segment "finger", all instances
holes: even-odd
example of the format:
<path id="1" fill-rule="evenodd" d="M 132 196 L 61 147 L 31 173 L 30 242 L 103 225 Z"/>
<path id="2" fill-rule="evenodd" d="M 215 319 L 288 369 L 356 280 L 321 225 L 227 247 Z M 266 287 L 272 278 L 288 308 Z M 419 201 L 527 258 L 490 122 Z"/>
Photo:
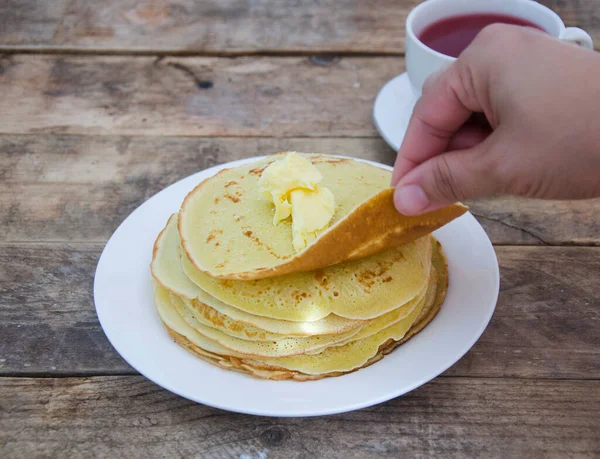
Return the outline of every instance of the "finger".
<path id="1" fill-rule="evenodd" d="M 452 138 L 447 148 L 447 151 L 451 151 L 467 149 L 474 147 L 485 140 L 491 133 L 491 128 L 469 124 L 462 127 Z"/>
<path id="2" fill-rule="evenodd" d="M 475 116 L 481 114 L 477 113 L 472 116 L 451 138 L 445 151 L 452 151 L 472 148 L 486 139 L 491 134 L 492 130 L 484 116 Z M 399 155 L 396 160 L 395 169 L 402 171 L 408 172 L 419 164 Z"/>
<path id="3" fill-rule="evenodd" d="M 416 103 L 402 144 L 399 151 L 392 178 L 393 186 L 407 173 L 419 164 L 436 155 L 445 152 L 453 136 L 471 115 L 473 110 L 464 104 L 460 95 L 465 93 L 470 88 L 463 88 L 456 61 L 446 69 L 431 82 L 427 82 L 427 90 Z"/>
<path id="4" fill-rule="evenodd" d="M 394 200 L 397 210 L 406 215 L 415 215 L 441 208 L 455 202 L 494 193 L 501 190 L 502 186 L 493 179 L 496 175 L 491 168 L 489 160 L 489 151 L 494 139 L 490 137 L 483 142 L 470 149 L 449 152 L 433 157 L 416 167 L 403 177 L 397 185 L 394 195 Z"/>
<path id="5" fill-rule="evenodd" d="M 432 87 L 435 87 L 435 83 L 437 82 L 447 69 L 449 64 L 438 69 L 429 75 L 425 81 L 422 88 L 422 95 L 430 91 Z"/>

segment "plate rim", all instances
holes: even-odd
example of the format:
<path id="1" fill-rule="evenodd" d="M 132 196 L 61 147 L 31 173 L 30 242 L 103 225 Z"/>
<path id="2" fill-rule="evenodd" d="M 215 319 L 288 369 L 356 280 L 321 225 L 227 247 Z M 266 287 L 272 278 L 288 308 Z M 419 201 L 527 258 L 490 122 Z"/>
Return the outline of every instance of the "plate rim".
<path id="1" fill-rule="evenodd" d="M 372 115 L 372 121 L 378 133 L 391 149 L 397 152 L 399 149 L 406 133 L 411 113 L 417 101 L 416 97 L 412 91 L 408 77 L 408 73 L 405 71 L 386 81 L 379 91 L 373 104 Z M 402 129 L 402 133 L 399 137 L 400 143 L 396 142 L 388 129 L 384 127 L 386 124 L 384 120 L 386 118 L 383 113 L 390 110 L 385 109 L 388 105 L 386 98 L 394 96 L 394 90 L 400 90 L 407 91 L 408 102 L 403 111 L 400 107 L 401 105 L 395 97 L 395 109 L 397 110 L 395 120 L 397 130 Z"/>

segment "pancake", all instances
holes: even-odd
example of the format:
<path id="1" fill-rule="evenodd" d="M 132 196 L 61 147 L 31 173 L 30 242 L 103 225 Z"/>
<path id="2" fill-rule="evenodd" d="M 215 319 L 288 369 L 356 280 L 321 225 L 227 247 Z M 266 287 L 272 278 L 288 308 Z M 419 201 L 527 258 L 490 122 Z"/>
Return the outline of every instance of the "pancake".
<path id="1" fill-rule="evenodd" d="M 447 265 L 440 245 L 436 241 L 433 265 L 435 271 L 434 280 L 428 290 L 426 300 L 421 308 L 415 308 L 409 316 L 376 334 L 364 339 L 355 340 L 345 345 L 327 348 L 321 353 L 314 355 L 305 355 L 264 360 L 247 359 L 238 355 L 228 355 L 231 351 L 215 344 L 193 330 L 180 317 L 179 320 L 168 315 L 175 315 L 172 310 L 162 314 L 167 316 L 167 320 L 163 320 L 168 331 L 175 341 L 202 359 L 219 367 L 242 372 L 259 378 L 276 380 L 291 379 L 302 381 L 320 379 L 324 377 L 337 376 L 363 368 L 376 362 L 424 328 L 438 313 L 445 297 L 448 283 Z M 161 309 L 169 309 L 164 304 L 160 306 L 156 303 L 160 313 Z"/>
<path id="2" fill-rule="evenodd" d="M 429 279 L 431 280 L 426 289 L 415 298 L 407 303 L 395 309 L 373 319 L 367 321 L 365 325 L 360 328 L 357 333 L 352 336 L 348 339 L 340 343 L 334 344 L 331 346 L 338 346 L 346 344 L 347 342 L 365 339 L 376 334 L 382 330 L 404 319 L 412 313 L 415 309 L 422 310 L 423 306 L 427 302 L 428 294 L 430 298 L 432 289 L 435 290 L 436 282 L 431 276 L 436 276 L 435 269 L 433 268 Z M 307 352 L 307 354 L 313 354 L 321 352 L 321 350 Z"/>
<path id="3" fill-rule="evenodd" d="M 433 284 L 432 293 L 427 296 L 427 302 L 423 302 L 419 307 L 414 309 L 408 316 L 373 335 L 359 340 L 353 340 L 341 346 L 328 347 L 318 354 L 309 354 L 287 357 L 282 357 L 272 361 L 245 360 L 244 363 L 250 367 L 262 369 L 271 369 L 278 370 L 283 369 L 290 370 L 310 375 L 321 375 L 336 372 L 346 372 L 356 370 L 378 354 L 381 346 L 391 340 L 396 341 L 402 339 L 420 314 L 424 307 L 431 308 L 435 299 L 436 284 Z"/>
<path id="4" fill-rule="evenodd" d="M 309 322 L 288 321 L 259 316 L 245 312 L 232 306 L 228 305 L 204 292 L 197 299 L 192 301 L 193 307 L 197 309 L 199 313 L 204 314 L 206 309 L 214 310 L 229 317 L 239 323 L 249 324 L 261 329 L 274 333 L 290 336 L 306 336 L 315 335 L 338 334 L 357 328 L 365 324 L 365 321 L 359 320 L 354 320 L 343 318 L 334 314 L 331 314 L 320 320 Z"/>
<path id="5" fill-rule="evenodd" d="M 237 338 L 205 325 L 196 320 L 192 313 L 186 308 L 181 299 L 159 286 L 155 287 L 155 302 L 169 302 L 175 310 L 184 320 L 190 326 L 204 336 L 239 354 L 249 357 L 268 358 L 296 355 L 317 350 L 336 343 L 345 341 L 353 335 L 359 332 L 359 328 L 342 334 L 332 335 L 320 335 L 296 338 L 288 337 L 274 341 L 253 341 Z"/>
<path id="6" fill-rule="evenodd" d="M 202 291 L 226 304 L 250 314 L 280 320 L 303 322 L 319 321 L 332 314 L 352 320 L 364 320 L 379 316 L 408 302 L 424 291 L 428 278 L 431 259 L 431 236 L 426 236 L 415 241 L 366 258 L 332 266 L 321 270 L 290 274 L 278 277 L 246 281 L 214 278 L 195 269 L 184 254 L 180 256 L 181 265 L 177 265 L 178 251 L 175 217 L 171 217 L 156 242 L 151 267 L 155 280 L 169 290 L 184 298 L 192 299 L 203 295 Z"/>
<path id="7" fill-rule="evenodd" d="M 246 323 L 270 332 L 292 336 L 301 336 L 342 333 L 361 326 L 364 321 L 347 319 L 331 314 L 319 320 L 306 322 L 279 320 L 252 314 L 233 307 L 215 298 L 202 290 L 187 277 L 182 268 L 177 227 L 177 215 L 173 214 L 157 238 L 154 247 L 151 265 L 151 272 L 155 281 L 164 288 L 184 299 L 194 300 L 194 305 L 201 310 L 209 307 L 240 322 Z"/>
<path id="8" fill-rule="evenodd" d="M 410 301 L 425 289 L 429 276 L 431 261 L 432 237 L 426 236 L 413 242 L 362 259 L 339 264 L 318 271 L 289 274 L 277 277 L 246 281 L 214 278 L 195 269 L 187 257 L 182 256 L 183 269 L 188 278 L 203 290 L 223 302 L 251 314 L 288 321 L 312 321 L 321 319 L 331 314 L 355 320 L 371 319 L 390 311 Z"/>
<path id="9" fill-rule="evenodd" d="M 188 324 L 199 332 L 227 347 L 247 355 L 256 354 L 262 357 L 273 357 L 271 350 L 261 355 L 262 348 L 272 349 L 286 343 L 277 343 L 281 340 L 287 340 L 287 347 L 296 346 L 302 346 L 312 341 L 305 338 L 296 338 L 278 334 L 273 334 L 260 329 L 237 322 L 228 317 L 213 310 L 199 312 L 190 301 L 175 297 L 171 294 L 170 300 L 176 310 Z M 416 308 L 420 309 L 425 301 L 425 291 L 416 298 L 400 307 L 374 319 L 357 329 L 335 335 L 321 335 L 322 339 L 314 335 L 319 341 L 318 347 L 304 351 L 296 351 L 304 353 L 318 353 L 326 346 L 338 346 L 347 342 L 368 337 L 405 318 Z M 233 338 L 258 342 L 247 346 Z M 181 308 L 180 302 L 184 304 L 185 308 Z M 206 327 L 215 329 L 209 331 Z"/>
<path id="10" fill-rule="evenodd" d="M 324 155 L 304 154 L 323 175 L 321 186 L 330 189 L 335 197 L 335 211 L 329 228 L 303 250 L 296 254 L 292 245 L 292 224 L 290 218 L 273 226 L 273 204 L 264 199 L 259 191 L 258 180 L 266 167 L 282 157 L 283 153 L 252 163 L 222 171 L 198 185 L 184 200 L 177 218 L 182 247 L 190 263 L 196 270 L 216 278 L 249 280 L 279 276 L 286 274 L 310 271 L 361 258 L 410 242 L 432 232 L 465 212 L 467 208 L 459 204 L 417 217 L 407 217 L 398 213 L 393 204 L 393 189 L 389 188 L 391 173 L 387 170 L 360 161 Z"/>
<path id="11" fill-rule="evenodd" d="M 172 214 L 165 227 L 159 234 L 154 244 L 151 265 L 151 273 L 155 281 L 159 283 L 162 287 L 174 293 L 183 298 L 191 300 L 197 298 L 201 293 L 200 288 L 189 279 L 185 274 L 181 265 L 181 252 L 179 236 L 177 229 L 177 214 Z"/>
<path id="12" fill-rule="evenodd" d="M 236 353 L 205 337 L 188 325 L 175 309 L 171 300 L 171 297 L 168 291 L 156 284 L 154 285 L 154 301 L 157 312 L 162 322 L 168 329 L 173 330 L 196 346 L 208 353 L 213 354 L 217 354 L 225 356 L 242 357 L 242 355 Z"/>
<path id="13" fill-rule="evenodd" d="M 227 316 L 205 305 L 201 308 L 199 303 L 198 303 L 179 297 L 179 299 L 187 309 L 191 316 L 188 322 L 194 329 L 194 323 L 199 323 L 205 326 L 211 327 L 221 332 L 236 338 L 254 341 L 275 341 L 290 337 L 287 335 L 269 332 L 251 325 L 238 322 Z"/>

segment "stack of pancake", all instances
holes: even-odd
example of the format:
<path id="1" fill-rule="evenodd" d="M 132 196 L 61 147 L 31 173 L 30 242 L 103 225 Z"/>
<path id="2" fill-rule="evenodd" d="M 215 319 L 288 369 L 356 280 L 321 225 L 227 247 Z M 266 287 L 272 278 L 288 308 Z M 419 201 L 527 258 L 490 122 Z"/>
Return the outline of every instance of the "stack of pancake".
<path id="1" fill-rule="evenodd" d="M 323 176 L 322 185 L 330 189 L 335 197 L 335 211 L 329 227 L 301 251 L 295 251 L 292 244 L 292 225 L 289 219 L 273 225 L 273 203 L 262 197 L 258 183 L 264 169 L 284 154 L 280 154 L 246 165 L 224 170 L 199 184 L 185 199 L 178 213 L 172 216 L 156 240 L 151 267 L 155 288 L 155 304 L 160 318 L 175 341 L 202 359 L 220 367 L 268 379 L 312 380 L 347 373 L 374 363 L 426 326 L 441 308 L 448 283 L 448 273 L 441 246 L 429 233 L 465 212 L 466 208 L 459 204 L 419 217 L 408 217 L 398 214 L 393 205 L 389 171 L 363 162 L 326 155 L 304 154 Z"/>

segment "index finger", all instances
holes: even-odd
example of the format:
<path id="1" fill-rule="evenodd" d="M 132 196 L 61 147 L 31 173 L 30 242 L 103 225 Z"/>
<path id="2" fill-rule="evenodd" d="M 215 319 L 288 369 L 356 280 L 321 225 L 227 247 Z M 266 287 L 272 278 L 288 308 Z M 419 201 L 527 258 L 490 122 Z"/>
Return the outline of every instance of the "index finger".
<path id="1" fill-rule="evenodd" d="M 473 112 L 461 99 L 460 94 L 467 92 L 461 86 L 461 80 L 458 74 L 456 63 L 453 63 L 432 81 L 427 81 L 422 95 L 415 105 L 406 133 L 395 162 L 392 178 L 392 186 L 395 186 L 404 175 L 423 162 L 446 151 L 453 136 L 468 119 Z"/>

